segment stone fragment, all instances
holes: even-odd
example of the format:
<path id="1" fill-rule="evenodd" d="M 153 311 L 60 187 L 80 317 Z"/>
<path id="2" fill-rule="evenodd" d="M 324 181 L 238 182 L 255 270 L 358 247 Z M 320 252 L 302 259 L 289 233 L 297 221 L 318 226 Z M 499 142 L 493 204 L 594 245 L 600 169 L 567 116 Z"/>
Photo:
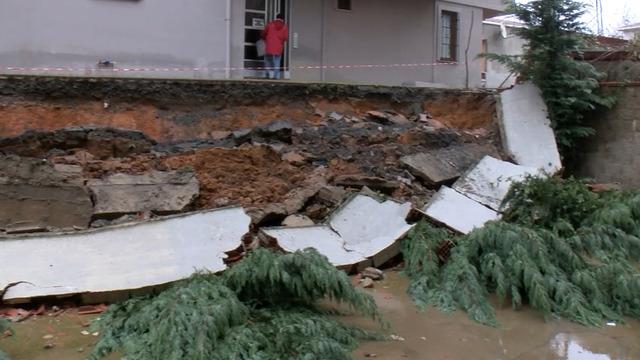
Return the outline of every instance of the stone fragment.
<path id="1" fill-rule="evenodd" d="M 412 174 L 421 179 L 429 186 L 437 186 L 454 180 L 462 175 L 465 171 L 490 152 L 479 146 L 471 144 L 456 146 L 406 156 L 401 158 L 400 162 L 409 169 Z"/>
<path id="2" fill-rule="evenodd" d="M 498 113 L 504 147 L 509 156 L 517 163 L 524 166 L 541 169 L 550 174 L 554 174 L 563 168 L 554 133 L 551 126 L 546 105 L 538 88 L 531 83 L 517 84 L 512 88 L 501 93 L 498 109 Z"/>
<path id="3" fill-rule="evenodd" d="M 344 117 L 344 116 L 336 112 L 331 112 L 328 116 L 329 119 L 333 121 L 339 121 L 345 118 Z"/>
<path id="4" fill-rule="evenodd" d="M 374 286 L 374 280 L 370 278 L 363 278 L 362 280 L 361 278 L 359 285 L 363 288 L 373 288 Z"/>
<path id="5" fill-rule="evenodd" d="M 358 188 L 366 187 L 386 193 L 391 193 L 402 186 L 399 182 L 377 177 L 362 175 L 341 175 L 334 178 L 334 183 L 339 186 Z"/>
<path id="6" fill-rule="evenodd" d="M 229 131 L 212 131 L 211 130 L 210 135 L 213 140 L 223 140 L 232 136 L 233 136 L 233 133 Z"/>
<path id="7" fill-rule="evenodd" d="M 27 300 L 34 297 L 57 296 L 130 290 L 165 284 L 187 278 L 197 271 L 219 272 L 227 268 L 224 262 L 227 253 L 241 246 L 243 237 L 249 230 L 250 219 L 241 208 L 225 209 L 187 214 L 141 223 L 81 232 L 52 234 L 33 236 L 1 237 L 0 253 L 2 261 L 2 276 L 0 280 L 0 289 L 14 282 L 24 282 L 7 289 L 4 300 Z"/>
<path id="8" fill-rule="evenodd" d="M 293 126 L 291 122 L 287 120 L 277 120 L 265 126 L 254 129 L 252 139 L 254 142 L 258 142 L 261 140 L 266 142 L 277 141 L 285 143 L 291 143 L 292 139 L 293 130 Z"/>
<path id="9" fill-rule="evenodd" d="M 55 228 L 60 229 L 77 227 L 86 228 L 90 222 L 93 206 L 89 191 L 84 185 L 84 180 L 79 174 L 58 172 L 50 163 L 37 159 L 10 156 L 4 157 L 0 156 L 0 229 L 4 229 L 10 232 L 29 232 L 41 229 Z"/>
<path id="10" fill-rule="evenodd" d="M 287 217 L 282 223 L 283 226 L 288 227 L 299 227 L 312 226 L 316 224 L 308 217 L 304 215 L 295 214 Z"/>
<path id="11" fill-rule="evenodd" d="M 303 156 L 300 154 L 296 152 L 288 152 L 282 155 L 282 160 L 286 161 L 294 165 L 298 166 L 303 165 L 305 164 L 307 159 Z"/>
<path id="12" fill-rule="evenodd" d="M 370 119 L 377 122 L 384 124 L 409 125 L 411 124 L 411 121 L 407 119 L 404 115 L 391 111 L 370 111 L 366 113 Z"/>
<path id="13" fill-rule="evenodd" d="M 527 175 L 538 175 L 539 171 L 534 168 L 526 167 L 499 160 L 489 156 L 488 155 L 473 168 L 456 181 L 452 188 L 469 198 L 489 207 L 494 210 L 499 211 L 502 203 L 513 183 L 524 180 Z"/>
<path id="14" fill-rule="evenodd" d="M 373 267 L 369 267 L 364 270 L 361 274 L 363 278 L 369 278 L 375 281 L 383 280 L 384 278 L 384 272 L 381 270 Z"/>
<path id="15" fill-rule="evenodd" d="M 321 188 L 316 195 L 317 200 L 326 204 L 332 205 L 336 205 L 342 203 L 347 196 L 350 193 L 343 188 L 338 186 L 326 186 Z"/>
<path id="16" fill-rule="evenodd" d="M 89 180 L 88 185 L 95 197 L 95 207 L 94 214 L 99 215 L 107 215 L 133 213 L 148 211 L 152 211 L 165 213 L 182 211 L 199 195 L 199 183 L 193 172 L 178 171 L 166 172 L 153 171 L 143 175 L 116 174 L 100 179 Z"/>
<path id="17" fill-rule="evenodd" d="M 432 219 L 454 230 L 464 234 L 468 234 L 476 228 L 481 228 L 486 222 L 499 219 L 499 214 L 495 211 L 467 197 L 448 187 L 443 186 L 439 191 L 424 208 L 424 213 Z"/>

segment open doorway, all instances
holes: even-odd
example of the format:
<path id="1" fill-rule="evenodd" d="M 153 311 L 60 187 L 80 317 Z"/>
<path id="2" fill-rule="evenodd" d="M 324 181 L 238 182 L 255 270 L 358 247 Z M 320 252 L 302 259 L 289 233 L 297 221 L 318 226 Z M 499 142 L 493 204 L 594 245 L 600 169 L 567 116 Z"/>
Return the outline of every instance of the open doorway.
<path id="1" fill-rule="evenodd" d="M 266 78 L 265 71 L 259 69 L 264 67 L 264 58 L 258 55 L 256 43 L 260 38 L 261 32 L 269 21 L 272 21 L 280 12 L 284 15 L 286 24 L 289 24 L 290 15 L 289 0 L 246 0 L 245 8 L 244 39 L 244 59 L 243 63 L 245 69 L 243 73 L 243 78 Z M 289 62 L 289 47 L 285 45 L 285 52 L 282 59 L 283 75 L 285 79 L 290 79 Z"/>

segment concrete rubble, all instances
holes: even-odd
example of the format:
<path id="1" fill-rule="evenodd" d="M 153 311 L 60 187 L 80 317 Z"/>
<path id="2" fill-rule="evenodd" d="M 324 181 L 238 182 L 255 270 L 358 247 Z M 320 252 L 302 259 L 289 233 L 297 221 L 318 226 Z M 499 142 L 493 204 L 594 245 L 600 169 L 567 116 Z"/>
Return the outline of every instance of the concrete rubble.
<path id="1" fill-rule="evenodd" d="M 3 300 L 24 301 L 36 297 L 91 293 L 99 293 L 137 289 L 165 284 L 186 278 L 200 270 L 218 272 L 226 269 L 225 261 L 226 253 L 241 247 L 243 236 L 249 231 L 250 219 L 240 207 L 186 214 L 142 223 L 82 232 L 1 238 L 0 257 L 2 261 L 2 276 L 0 280 L 0 289 L 13 282 L 25 282 L 9 288 Z"/>
<path id="2" fill-rule="evenodd" d="M 94 194 L 95 200 L 94 215 L 99 216 L 133 213 L 149 211 L 164 213 L 173 213 L 182 211 L 199 195 L 199 182 L 192 171 L 177 171 L 167 172 L 153 171 L 142 175 L 116 174 L 108 176 L 102 179 L 92 179 L 88 181 L 88 186 Z"/>
<path id="3" fill-rule="evenodd" d="M 326 225 L 292 228 L 265 228 L 260 231 L 270 240 L 275 240 L 280 247 L 290 252 L 312 247 L 328 257 L 329 261 L 336 266 L 362 265 L 370 262 L 375 266 L 381 265 L 399 253 L 396 241 L 403 237 L 413 226 L 406 222 L 406 218 L 412 208 L 410 203 L 401 204 L 390 200 L 380 202 L 372 197 L 361 195 L 356 195 L 349 200 L 330 217 Z"/>
<path id="4" fill-rule="evenodd" d="M 443 149 L 439 149 L 424 153 L 420 153 L 403 157 L 400 160 L 403 165 L 407 167 L 412 174 L 426 182 L 428 185 L 437 186 L 454 180 L 461 176 L 468 168 L 472 166 L 485 155 L 488 155 L 487 151 L 473 144 L 467 144 Z"/>
<path id="5" fill-rule="evenodd" d="M 91 219 L 93 208 L 89 191 L 83 184 L 83 180 L 78 174 L 59 171 L 48 162 L 38 159 L 30 159 L 13 156 L 0 157 L 0 229 L 10 233 L 47 231 L 51 229 L 64 229 L 87 228 Z"/>
<path id="6" fill-rule="evenodd" d="M 469 198 L 444 185 L 425 207 L 423 211 L 428 217 L 460 233 L 467 234 L 477 228 L 481 228 L 487 222 L 499 219 L 499 214 L 495 211 Z"/>
<path id="7" fill-rule="evenodd" d="M 518 164 L 543 170 L 550 174 L 554 174 L 562 169 L 562 165 L 554 133 L 551 127 L 547 108 L 538 88 L 530 83 L 516 85 L 511 89 L 505 91 L 501 94 L 498 113 L 504 149 L 511 158 Z"/>
<path id="8" fill-rule="evenodd" d="M 473 168 L 456 181 L 453 186 L 453 189 L 471 199 L 491 208 L 496 211 L 501 211 L 500 207 L 510 188 L 513 183 L 524 180 L 527 175 L 535 176 L 539 174 L 538 170 L 534 168 L 517 165 L 494 158 L 490 156 L 486 156 Z"/>

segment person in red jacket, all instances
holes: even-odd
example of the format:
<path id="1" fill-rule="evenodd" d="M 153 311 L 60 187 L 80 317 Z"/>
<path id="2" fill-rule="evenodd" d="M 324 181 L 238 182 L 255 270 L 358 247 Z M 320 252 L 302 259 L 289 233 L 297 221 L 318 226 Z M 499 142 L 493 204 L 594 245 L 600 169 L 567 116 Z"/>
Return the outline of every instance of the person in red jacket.
<path id="1" fill-rule="evenodd" d="M 267 69 L 267 77 L 270 79 L 280 79 L 280 74 L 282 55 L 284 51 L 284 45 L 289 36 L 289 30 L 284 21 L 284 18 L 282 14 L 278 14 L 275 20 L 269 22 L 262 32 L 262 38 L 265 42 L 265 66 Z"/>

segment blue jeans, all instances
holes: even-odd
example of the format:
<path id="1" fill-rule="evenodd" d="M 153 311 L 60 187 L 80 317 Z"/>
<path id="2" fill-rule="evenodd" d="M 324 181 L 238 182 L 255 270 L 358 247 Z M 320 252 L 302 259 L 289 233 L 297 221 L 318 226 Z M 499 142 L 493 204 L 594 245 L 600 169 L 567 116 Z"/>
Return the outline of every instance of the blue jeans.
<path id="1" fill-rule="evenodd" d="M 281 63 L 282 55 L 270 55 L 266 54 L 264 57 L 265 61 L 265 66 L 267 69 L 267 79 L 280 79 L 281 74 Z"/>

